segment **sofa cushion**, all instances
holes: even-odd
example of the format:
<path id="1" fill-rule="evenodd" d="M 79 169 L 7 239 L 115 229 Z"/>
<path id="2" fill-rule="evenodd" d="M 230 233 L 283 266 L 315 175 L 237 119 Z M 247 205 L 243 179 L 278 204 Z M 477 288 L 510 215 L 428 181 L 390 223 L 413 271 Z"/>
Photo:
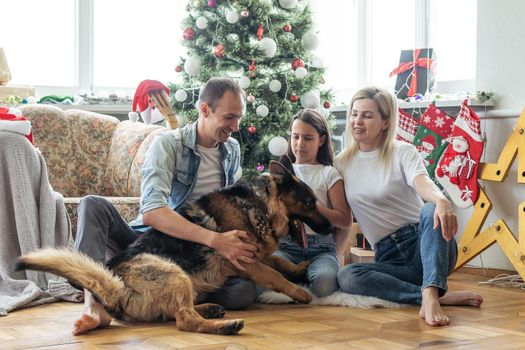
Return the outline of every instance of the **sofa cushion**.
<path id="1" fill-rule="evenodd" d="M 140 196 L 141 190 L 141 170 L 145 160 L 148 150 L 156 136 L 161 133 L 166 131 L 168 128 L 160 128 L 151 132 L 144 140 L 140 146 L 130 168 L 128 181 L 127 188 L 129 196 Z"/>
<path id="2" fill-rule="evenodd" d="M 149 135 L 153 136 L 162 131 L 168 130 L 160 126 L 128 121 L 122 121 L 116 128 L 111 141 L 110 150 L 107 161 L 106 173 L 103 180 L 104 185 L 103 192 L 111 192 L 111 196 L 140 196 L 140 169 L 143 163 L 144 155 L 149 147 L 150 143 L 144 144 L 145 139 L 154 139 Z M 138 157 L 140 161 L 134 161 Z M 133 174 L 133 179 L 129 178 Z M 136 190 L 138 186 L 138 193 Z"/>
<path id="3" fill-rule="evenodd" d="M 75 151 L 73 145 L 73 134 L 69 120 L 61 109 L 54 106 L 46 105 L 23 105 L 20 108 L 24 116 L 31 120 L 34 141 L 34 145 L 40 150 L 45 159 L 47 164 L 49 181 L 55 191 L 59 192 L 65 196 L 78 196 L 78 176 L 70 176 L 76 172 Z"/>
<path id="4" fill-rule="evenodd" d="M 66 115 L 70 122 L 70 128 L 72 132 L 74 152 L 74 156 L 76 165 L 76 176 L 78 176 L 78 196 L 82 196 L 88 194 L 95 194 L 103 196 L 112 196 L 116 195 L 112 191 L 104 182 L 104 176 L 107 166 L 113 134 L 119 122 L 118 118 L 91 112 L 72 109 L 65 112 Z"/>

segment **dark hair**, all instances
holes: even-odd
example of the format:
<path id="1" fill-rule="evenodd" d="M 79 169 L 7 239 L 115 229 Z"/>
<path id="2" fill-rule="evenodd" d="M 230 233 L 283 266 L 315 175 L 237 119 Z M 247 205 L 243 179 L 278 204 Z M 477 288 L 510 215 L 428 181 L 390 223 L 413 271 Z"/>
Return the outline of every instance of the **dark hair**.
<path id="1" fill-rule="evenodd" d="M 334 156 L 331 139 L 326 118 L 314 109 L 302 109 L 292 119 L 289 128 L 290 132 L 294 121 L 298 119 L 312 126 L 318 133 L 320 137 L 325 136 L 325 141 L 321 147 L 320 145 L 317 155 L 317 160 L 320 164 L 327 165 L 332 165 Z M 288 155 L 293 162 L 295 162 L 296 158 L 291 149 L 291 139 L 292 135 L 290 133 L 288 145 Z"/>
<path id="2" fill-rule="evenodd" d="M 199 94 L 199 104 L 205 102 L 210 106 L 212 112 L 214 112 L 218 102 L 223 96 L 226 91 L 230 91 L 235 94 L 239 94 L 244 102 L 245 92 L 240 88 L 236 82 L 229 78 L 220 77 L 216 77 L 210 79 L 202 88 Z"/>

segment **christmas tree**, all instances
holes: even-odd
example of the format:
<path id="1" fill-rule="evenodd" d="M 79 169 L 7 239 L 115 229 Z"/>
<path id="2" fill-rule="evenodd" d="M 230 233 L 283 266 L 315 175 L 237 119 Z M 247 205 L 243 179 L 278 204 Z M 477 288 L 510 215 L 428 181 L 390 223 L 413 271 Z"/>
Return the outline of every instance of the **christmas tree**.
<path id="1" fill-rule="evenodd" d="M 181 76 L 181 84 L 170 84 L 173 109 L 189 121 L 197 120 L 198 112 L 195 106 L 200 88 L 210 77 L 227 76 L 234 78 L 245 91 L 247 96 L 246 113 L 241 120 L 240 132 L 234 134 L 241 145 L 243 176 L 249 178 L 264 170 L 270 159 L 274 159 L 286 152 L 290 119 L 302 108 L 313 108 L 321 110 L 328 117 L 328 110 L 332 96 L 330 91 L 320 91 L 324 72 L 321 60 L 312 53 L 318 42 L 317 35 L 313 28 L 312 13 L 307 3 L 294 0 L 190 0 L 186 8 L 188 15 L 183 22 L 183 42 L 188 51 L 186 57 L 182 57 L 175 69 Z"/>

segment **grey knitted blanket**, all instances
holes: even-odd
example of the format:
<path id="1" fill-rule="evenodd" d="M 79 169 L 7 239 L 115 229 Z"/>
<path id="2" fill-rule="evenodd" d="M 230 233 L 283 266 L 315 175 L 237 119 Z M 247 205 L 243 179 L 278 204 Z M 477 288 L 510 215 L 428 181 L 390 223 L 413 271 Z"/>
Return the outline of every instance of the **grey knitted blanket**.
<path id="1" fill-rule="evenodd" d="M 54 191 L 49 183 L 45 160 L 38 150 L 22 135 L 10 132 L 0 131 L 0 317 L 17 308 L 53 301 L 62 298 L 73 301 L 81 301 L 82 294 L 70 286 L 66 281 L 48 273 L 32 271 L 12 271 L 14 260 L 20 255 L 39 248 L 50 247 L 63 247 L 72 244 L 69 220 L 62 195 Z"/>

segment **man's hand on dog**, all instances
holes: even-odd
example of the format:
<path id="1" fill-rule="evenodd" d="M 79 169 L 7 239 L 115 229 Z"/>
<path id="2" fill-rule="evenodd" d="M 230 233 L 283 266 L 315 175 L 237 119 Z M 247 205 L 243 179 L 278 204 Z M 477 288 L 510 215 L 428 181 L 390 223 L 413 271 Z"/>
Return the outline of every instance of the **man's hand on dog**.
<path id="1" fill-rule="evenodd" d="M 255 253 L 258 249 L 256 245 L 243 242 L 252 238 L 247 232 L 239 230 L 231 230 L 233 231 L 228 231 L 221 234 L 217 234 L 212 243 L 212 247 L 228 260 L 238 269 L 242 271 L 247 271 L 240 263 L 253 263 L 257 260 L 254 259 Z"/>

